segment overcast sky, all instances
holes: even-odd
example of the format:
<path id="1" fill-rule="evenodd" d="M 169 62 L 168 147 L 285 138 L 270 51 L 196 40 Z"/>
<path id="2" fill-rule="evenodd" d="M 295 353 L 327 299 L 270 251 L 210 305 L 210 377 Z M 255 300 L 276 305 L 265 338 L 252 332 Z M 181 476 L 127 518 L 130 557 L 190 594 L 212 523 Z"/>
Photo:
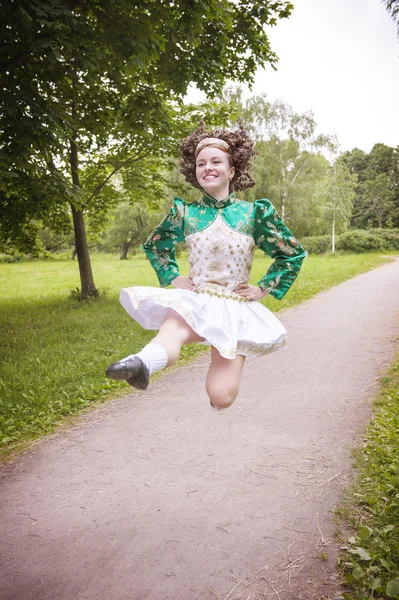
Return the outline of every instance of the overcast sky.
<path id="1" fill-rule="evenodd" d="M 296 112 L 313 111 L 320 133 L 336 134 L 343 151 L 357 147 L 369 152 L 375 143 L 381 142 L 393 147 L 399 145 L 399 45 L 396 33 L 396 26 L 380 0 L 292 0 L 295 8 L 290 18 L 279 21 L 277 26 L 270 29 L 269 34 L 272 48 L 280 58 L 277 73 L 270 68 L 258 72 L 253 93 L 266 93 L 270 101 L 279 98 L 292 105 Z M 199 95 L 193 95 L 190 99 L 199 99 Z"/>

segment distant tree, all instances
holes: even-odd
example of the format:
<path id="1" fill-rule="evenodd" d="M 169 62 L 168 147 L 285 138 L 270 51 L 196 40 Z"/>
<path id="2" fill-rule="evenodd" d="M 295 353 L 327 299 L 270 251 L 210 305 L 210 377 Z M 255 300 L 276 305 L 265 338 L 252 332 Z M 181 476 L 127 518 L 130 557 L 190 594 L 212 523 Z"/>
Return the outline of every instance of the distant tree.
<path id="1" fill-rule="evenodd" d="M 343 159 L 352 173 L 357 176 L 356 194 L 354 204 L 351 226 L 357 228 L 390 227 L 399 227 L 399 148 L 392 148 L 382 144 L 375 144 L 370 153 L 368 154 L 356 148 L 343 154 Z"/>
<path id="2" fill-rule="evenodd" d="M 113 2 L 48 0 L 10 0 L 0 4 L 1 59 L 0 63 L 0 236 L 4 241 L 12 238 L 27 247 L 33 244 L 38 230 L 31 224 L 38 221 L 55 229 L 72 214 L 81 281 L 81 297 L 97 296 L 89 256 L 84 215 L 95 212 L 100 216 L 119 200 L 110 183 L 114 175 L 129 170 L 137 174 L 150 156 L 160 164 L 171 154 L 177 139 L 192 127 L 193 118 L 180 104 L 191 81 L 211 95 L 220 90 L 226 78 L 251 83 L 258 65 L 276 65 L 277 57 L 271 50 L 265 27 L 275 25 L 280 18 L 288 17 L 294 5 L 286 0 L 277 0 L 272 3 L 244 0 L 206 0 L 198 2 L 160 0 L 135 3 L 123 0 Z"/>
<path id="3" fill-rule="evenodd" d="M 378 228 L 388 227 L 392 226 L 392 222 L 395 215 L 394 194 L 390 187 L 389 179 L 386 173 L 379 173 L 373 180 L 366 180 L 363 187 L 363 191 L 366 208 L 366 212 L 365 217 L 369 219 L 372 223 L 377 222 Z"/>
<path id="4" fill-rule="evenodd" d="M 344 161 L 338 156 L 330 167 L 325 180 L 321 183 L 322 189 L 321 193 L 324 197 L 323 209 L 324 211 L 324 222 L 330 225 L 330 230 L 332 238 L 332 245 L 331 252 L 335 253 L 335 242 L 336 234 L 344 231 L 348 228 L 353 207 L 353 202 L 355 195 L 356 177 L 352 175 Z"/>
<path id="5" fill-rule="evenodd" d="M 44 252 L 49 254 L 56 253 L 66 248 L 68 244 L 68 240 L 66 236 L 63 236 L 54 232 L 50 229 L 46 227 L 42 227 L 38 232 L 38 238 L 43 248 Z"/>
<path id="6" fill-rule="evenodd" d="M 252 174 L 257 184 L 245 194 L 245 198 L 251 200 L 264 197 L 268 197 L 282 214 L 282 196 L 284 200 L 284 218 L 292 227 L 298 236 L 315 235 L 324 233 L 323 216 L 322 206 L 325 198 L 320 194 L 318 184 L 325 179 L 329 164 L 327 160 L 323 155 L 306 151 L 301 151 L 297 143 L 293 140 L 281 140 L 277 142 L 273 140 L 257 142 L 256 147 L 258 154 L 255 160 Z M 282 164 L 287 165 L 287 169 L 282 175 Z"/>
<path id="7" fill-rule="evenodd" d="M 138 205 L 131 205 L 127 201 L 119 204 L 114 212 L 113 219 L 110 225 L 101 238 L 101 245 L 104 249 L 112 252 L 120 250 L 121 254 L 120 259 L 126 261 L 129 251 L 139 247 L 145 240 L 161 219 L 162 215 L 158 213 L 149 212 L 144 204 Z"/>

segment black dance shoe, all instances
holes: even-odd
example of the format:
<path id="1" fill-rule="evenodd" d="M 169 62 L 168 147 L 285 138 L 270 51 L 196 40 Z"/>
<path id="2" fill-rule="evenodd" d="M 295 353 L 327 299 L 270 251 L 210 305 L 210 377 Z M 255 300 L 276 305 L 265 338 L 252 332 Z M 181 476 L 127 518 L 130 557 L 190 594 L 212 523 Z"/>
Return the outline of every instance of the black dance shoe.
<path id="1" fill-rule="evenodd" d="M 117 380 L 125 380 L 132 386 L 138 389 L 143 390 L 147 389 L 149 382 L 149 371 L 145 364 L 141 360 L 138 356 L 133 356 L 119 361 L 108 366 L 106 370 L 107 377 Z"/>

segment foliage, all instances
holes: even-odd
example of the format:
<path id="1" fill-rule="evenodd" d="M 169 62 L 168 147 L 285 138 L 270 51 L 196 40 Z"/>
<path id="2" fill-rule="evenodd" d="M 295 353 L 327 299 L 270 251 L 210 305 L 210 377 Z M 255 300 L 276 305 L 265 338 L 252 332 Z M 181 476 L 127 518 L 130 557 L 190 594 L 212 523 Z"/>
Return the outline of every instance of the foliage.
<path id="1" fill-rule="evenodd" d="M 389 147 L 383 144 L 375 144 L 370 153 L 368 154 L 356 148 L 350 152 L 344 153 L 343 158 L 351 172 L 357 177 L 356 193 L 351 223 L 351 227 L 366 229 L 376 227 L 382 228 L 391 227 L 399 227 L 399 149 Z"/>
<path id="2" fill-rule="evenodd" d="M 345 598 L 364 600 L 375 598 L 390 598 L 399 599 L 399 449 L 398 441 L 399 429 L 399 356 L 398 354 L 387 376 L 382 379 L 382 388 L 375 402 L 374 409 L 374 417 L 368 429 L 366 443 L 356 454 L 357 480 L 353 487 L 348 493 L 345 505 L 340 508 L 341 518 L 355 529 L 343 547 L 340 562 L 341 569 L 350 588 L 350 594 L 344 594 Z"/>
<path id="3" fill-rule="evenodd" d="M 364 188 L 364 199 L 368 206 L 369 212 L 374 215 L 376 221 L 379 227 L 382 228 L 384 224 L 389 226 L 392 222 L 395 210 L 394 197 L 394 192 L 390 187 L 390 183 L 388 175 L 385 173 L 379 173 L 374 179 L 365 181 Z"/>
<path id="4" fill-rule="evenodd" d="M 121 251 L 121 259 L 126 259 L 129 251 L 139 247 L 145 240 L 162 218 L 161 213 L 148 213 L 145 205 L 141 204 L 130 205 L 129 203 L 125 202 L 119 204 L 114 213 L 111 225 L 106 231 L 101 240 L 101 247 L 109 252 Z"/>
<path id="5" fill-rule="evenodd" d="M 382 250 L 382 239 L 375 234 L 371 234 L 367 231 L 357 230 L 353 230 L 345 233 L 338 237 L 336 245 L 337 250 L 359 253 Z"/>
<path id="6" fill-rule="evenodd" d="M 48 228 L 43 228 L 38 231 L 38 237 L 42 246 L 47 253 L 53 253 L 65 248 L 66 241 L 66 237 L 56 233 Z"/>
<path id="7" fill-rule="evenodd" d="M 399 250 L 399 228 L 397 229 L 372 229 L 368 230 L 369 233 L 378 236 L 382 241 L 382 246 L 384 250 L 392 251 Z"/>
<path id="8" fill-rule="evenodd" d="M 322 236 L 313 236 L 309 237 L 301 238 L 301 242 L 303 246 L 309 254 L 314 254 L 318 255 L 326 253 L 331 251 L 332 239 L 332 235 L 324 235 Z"/>
<path id="9" fill-rule="evenodd" d="M 396 24 L 398 37 L 399 37 L 399 0 L 383 0 L 386 7 L 393 19 Z"/>
<path id="10" fill-rule="evenodd" d="M 323 199 L 320 192 L 324 190 L 323 182 L 328 172 L 328 162 L 323 156 L 305 151 L 301 152 L 297 143 L 293 140 L 269 140 L 256 143 L 256 148 L 258 152 L 252 173 L 257 184 L 245 195 L 246 199 L 251 199 L 266 197 L 270 199 L 282 216 L 284 208 L 284 220 L 294 232 L 298 236 L 308 235 L 313 232 L 318 233 L 325 233 L 326 226 L 323 221 Z"/>
<path id="11" fill-rule="evenodd" d="M 107 294 L 89 303 L 76 302 L 68 297 L 68 291 L 77 287 L 78 275 L 72 261 L 59 260 L 22 262 L 11 264 L 0 264 L 0 285 L 1 303 L 0 334 L 2 341 L 0 352 L 0 445 L 9 452 L 22 441 L 34 438 L 52 430 L 62 419 L 97 401 L 103 401 L 119 393 L 133 393 L 125 384 L 106 379 L 104 372 L 106 365 L 121 357 L 136 351 L 153 337 L 153 332 L 144 330 L 128 316 L 118 303 L 119 288 L 134 285 L 157 285 L 156 275 L 142 255 L 126 261 L 94 255 L 93 264 L 99 285 L 107 289 Z M 280 302 L 271 298 L 266 299 L 265 304 L 274 311 L 297 304 L 319 292 L 384 262 L 379 256 L 310 257 L 306 260 L 300 275 L 289 294 Z M 256 282 L 264 274 L 269 262 L 259 250 L 255 256 L 251 281 Z M 185 347 L 182 357 L 184 361 L 202 351 L 203 346 Z M 188 271 L 187 256 L 181 255 L 182 274 Z"/>

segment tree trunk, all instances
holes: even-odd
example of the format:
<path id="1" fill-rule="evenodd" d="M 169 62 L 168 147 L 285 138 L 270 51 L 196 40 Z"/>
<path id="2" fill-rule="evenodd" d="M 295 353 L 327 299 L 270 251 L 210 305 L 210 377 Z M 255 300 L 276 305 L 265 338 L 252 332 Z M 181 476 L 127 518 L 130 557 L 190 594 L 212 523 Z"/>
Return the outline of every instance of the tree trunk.
<path id="1" fill-rule="evenodd" d="M 85 226 L 84 222 L 83 211 L 77 209 L 71 204 L 73 218 L 76 252 L 78 260 L 81 284 L 80 299 L 85 299 L 98 296 L 98 291 L 95 286 L 92 271 Z M 80 189 L 80 184 L 78 170 L 78 156 L 76 143 L 74 139 L 70 139 L 70 161 L 73 184 Z"/>
<path id="2" fill-rule="evenodd" d="M 334 177 L 333 182 L 334 180 L 333 191 L 333 203 L 332 201 L 333 207 L 333 212 L 332 217 L 333 215 L 332 224 L 332 254 L 336 253 L 335 252 L 335 229 L 336 211 L 335 213 L 336 205 L 336 160 L 334 163 Z"/>
<path id="3" fill-rule="evenodd" d="M 284 223 L 285 215 L 285 208 L 287 193 L 288 192 L 284 191 L 282 193 L 282 199 L 281 214 L 281 218 Z"/>
<path id="4" fill-rule="evenodd" d="M 383 227 L 383 217 L 384 219 L 383 211 L 378 210 L 379 207 L 378 207 L 376 212 L 376 216 L 378 224 L 379 229 L 382 229 Z M 380 200 L 379 198 L 378 200 Z"/>
<path id="5" fill-rule="evenodd" d="M 125 242 L 123 242 L 122 245 L 122 253 L 120 257 L 120 260 L 127 260 L 128 251 L 130 247 L 130 244 Z"/>
<path id="6" fill-rule="evenodd" d="M 78 210 L 71 204 L 75 236 L 76 253 L 78 260 L 81 284 L 81 288 L 80 295 L 82 299 L 85 299 L 98 296 L 98 291 L 95 286 L 93 277 L 85 227 L 82 210 Z"/>
<path id="7" fill-rule="evenodd" d="M 332 254 L 336 253 L 335 252 L 335 213 L 333 214 L 332 231 Z"/>

